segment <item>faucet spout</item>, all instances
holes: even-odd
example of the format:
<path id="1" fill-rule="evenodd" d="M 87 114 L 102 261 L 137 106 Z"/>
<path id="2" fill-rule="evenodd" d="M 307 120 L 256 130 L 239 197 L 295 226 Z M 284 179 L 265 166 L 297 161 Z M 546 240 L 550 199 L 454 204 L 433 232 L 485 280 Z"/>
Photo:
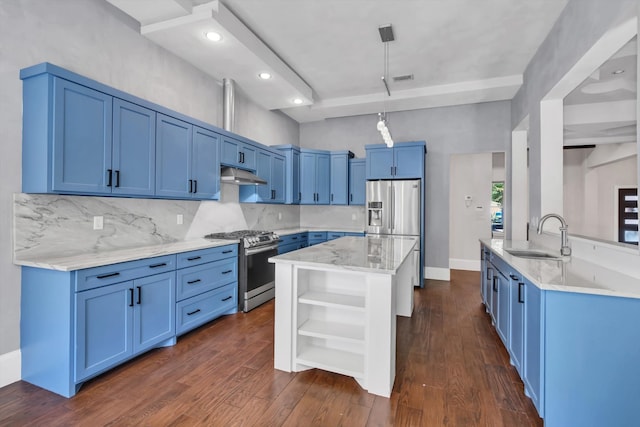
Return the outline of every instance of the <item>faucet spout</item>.
<path id="1" fill-rule="evenodd" d="M 538 224 L 537 230 L 537 234 L 541 234 L 543 227 L 545 221 L 550 218 L 555 218 L 559 220 L 561 224 L 559 228 L 561 235 L 561 247 L 560 252 L 562 256 L 571 256 L 571 249 L 568 244 L 568 226 L 566 222 L 563 217 L 557 214 L 551 213 L 543 216 L 540 220 Z"/>

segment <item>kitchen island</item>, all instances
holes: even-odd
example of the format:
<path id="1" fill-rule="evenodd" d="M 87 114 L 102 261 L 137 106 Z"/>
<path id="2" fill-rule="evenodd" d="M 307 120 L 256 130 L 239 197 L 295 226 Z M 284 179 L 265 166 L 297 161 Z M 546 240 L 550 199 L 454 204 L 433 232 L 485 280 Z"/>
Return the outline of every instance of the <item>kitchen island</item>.
<path id="1" fill-rule="evenodd" d="M 411 317 L 413 306 L 413 289 L 419 275 L 412 253 L 418 243 L 416 238 L 395 236 L 379 237 L 344 237 L 318 245 L 270 258 L 276 265 L 274 368 L 289 372 L 317 368 L 353 377 L 365 389 L 374 394 L 386 397 L 390 396 L 395 377 L 396 337 L 396 315 Z"/>

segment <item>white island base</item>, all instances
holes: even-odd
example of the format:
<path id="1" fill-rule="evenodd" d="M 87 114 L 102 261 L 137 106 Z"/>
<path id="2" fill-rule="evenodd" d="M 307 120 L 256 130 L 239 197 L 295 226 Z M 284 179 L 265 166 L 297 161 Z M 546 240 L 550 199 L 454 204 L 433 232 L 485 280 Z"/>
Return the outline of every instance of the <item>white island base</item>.
<path id="1" fill-rule="evenodd" d="M 377 273 L 375 268 L 368 271 L 347 269 L 343 266 L 329 266 L 325 264 L 279 262 L 278 258 L 272 258 L 276 265 L 274 368 L 284 371 L 294 372 L 317 368 L 353 377 L 364 389 L 373 394 L 389 397 L 393 387 L 396 369 L 396 315 L 411 316 L 413 305 L 413 287 L 416 269 L 409 251 L 394 268 L 381 270 Z"/>

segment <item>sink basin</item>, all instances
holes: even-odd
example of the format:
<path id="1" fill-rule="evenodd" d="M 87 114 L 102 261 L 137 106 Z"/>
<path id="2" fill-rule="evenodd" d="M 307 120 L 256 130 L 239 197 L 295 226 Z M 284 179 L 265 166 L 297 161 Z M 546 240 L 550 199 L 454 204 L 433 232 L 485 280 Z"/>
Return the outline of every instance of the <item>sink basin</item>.
<path id="1" fill-rule="evenodd" d="M 505 251 L 514 256 L 524 258 L 539 259 L 554 260 L 558 260 L 563 258 L 558 255 L 552 254 L 542 251 L 537 250 L 519 249 L 505 249 Z"/>

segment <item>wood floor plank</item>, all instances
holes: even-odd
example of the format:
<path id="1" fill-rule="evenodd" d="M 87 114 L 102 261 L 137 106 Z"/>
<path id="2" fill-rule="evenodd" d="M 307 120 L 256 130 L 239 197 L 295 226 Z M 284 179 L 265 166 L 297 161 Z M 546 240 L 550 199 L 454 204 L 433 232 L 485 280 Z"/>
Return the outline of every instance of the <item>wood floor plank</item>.
<path id="1" fill-rule="evenodd" d="M 273 325 L 274 303 L 269 302 L 248 313 L 225 316 L 181 336 L 175 346 L 153 350 L 85 383 L 75 398 L 66 399 L 24 382 L 18 382 L 0 389 L 0 426 L 111 426 L 132 425 L 167 426 L 365 426 L 543 426 L 530 400 L 524 395 L 522 383 L 480 300 L 480 274 L 476 272 L 452 271 L 450 281 L 426 281 L 425 288 L 416 290 L 414 296 L 415 309 L 412 318 L 398 318 L 397 329 L 396 381 L 390 399 L 372 395 L 361 389 L 353 378 L 314 369 L 296 373 L 278 371 L 273 368 Z"/>

